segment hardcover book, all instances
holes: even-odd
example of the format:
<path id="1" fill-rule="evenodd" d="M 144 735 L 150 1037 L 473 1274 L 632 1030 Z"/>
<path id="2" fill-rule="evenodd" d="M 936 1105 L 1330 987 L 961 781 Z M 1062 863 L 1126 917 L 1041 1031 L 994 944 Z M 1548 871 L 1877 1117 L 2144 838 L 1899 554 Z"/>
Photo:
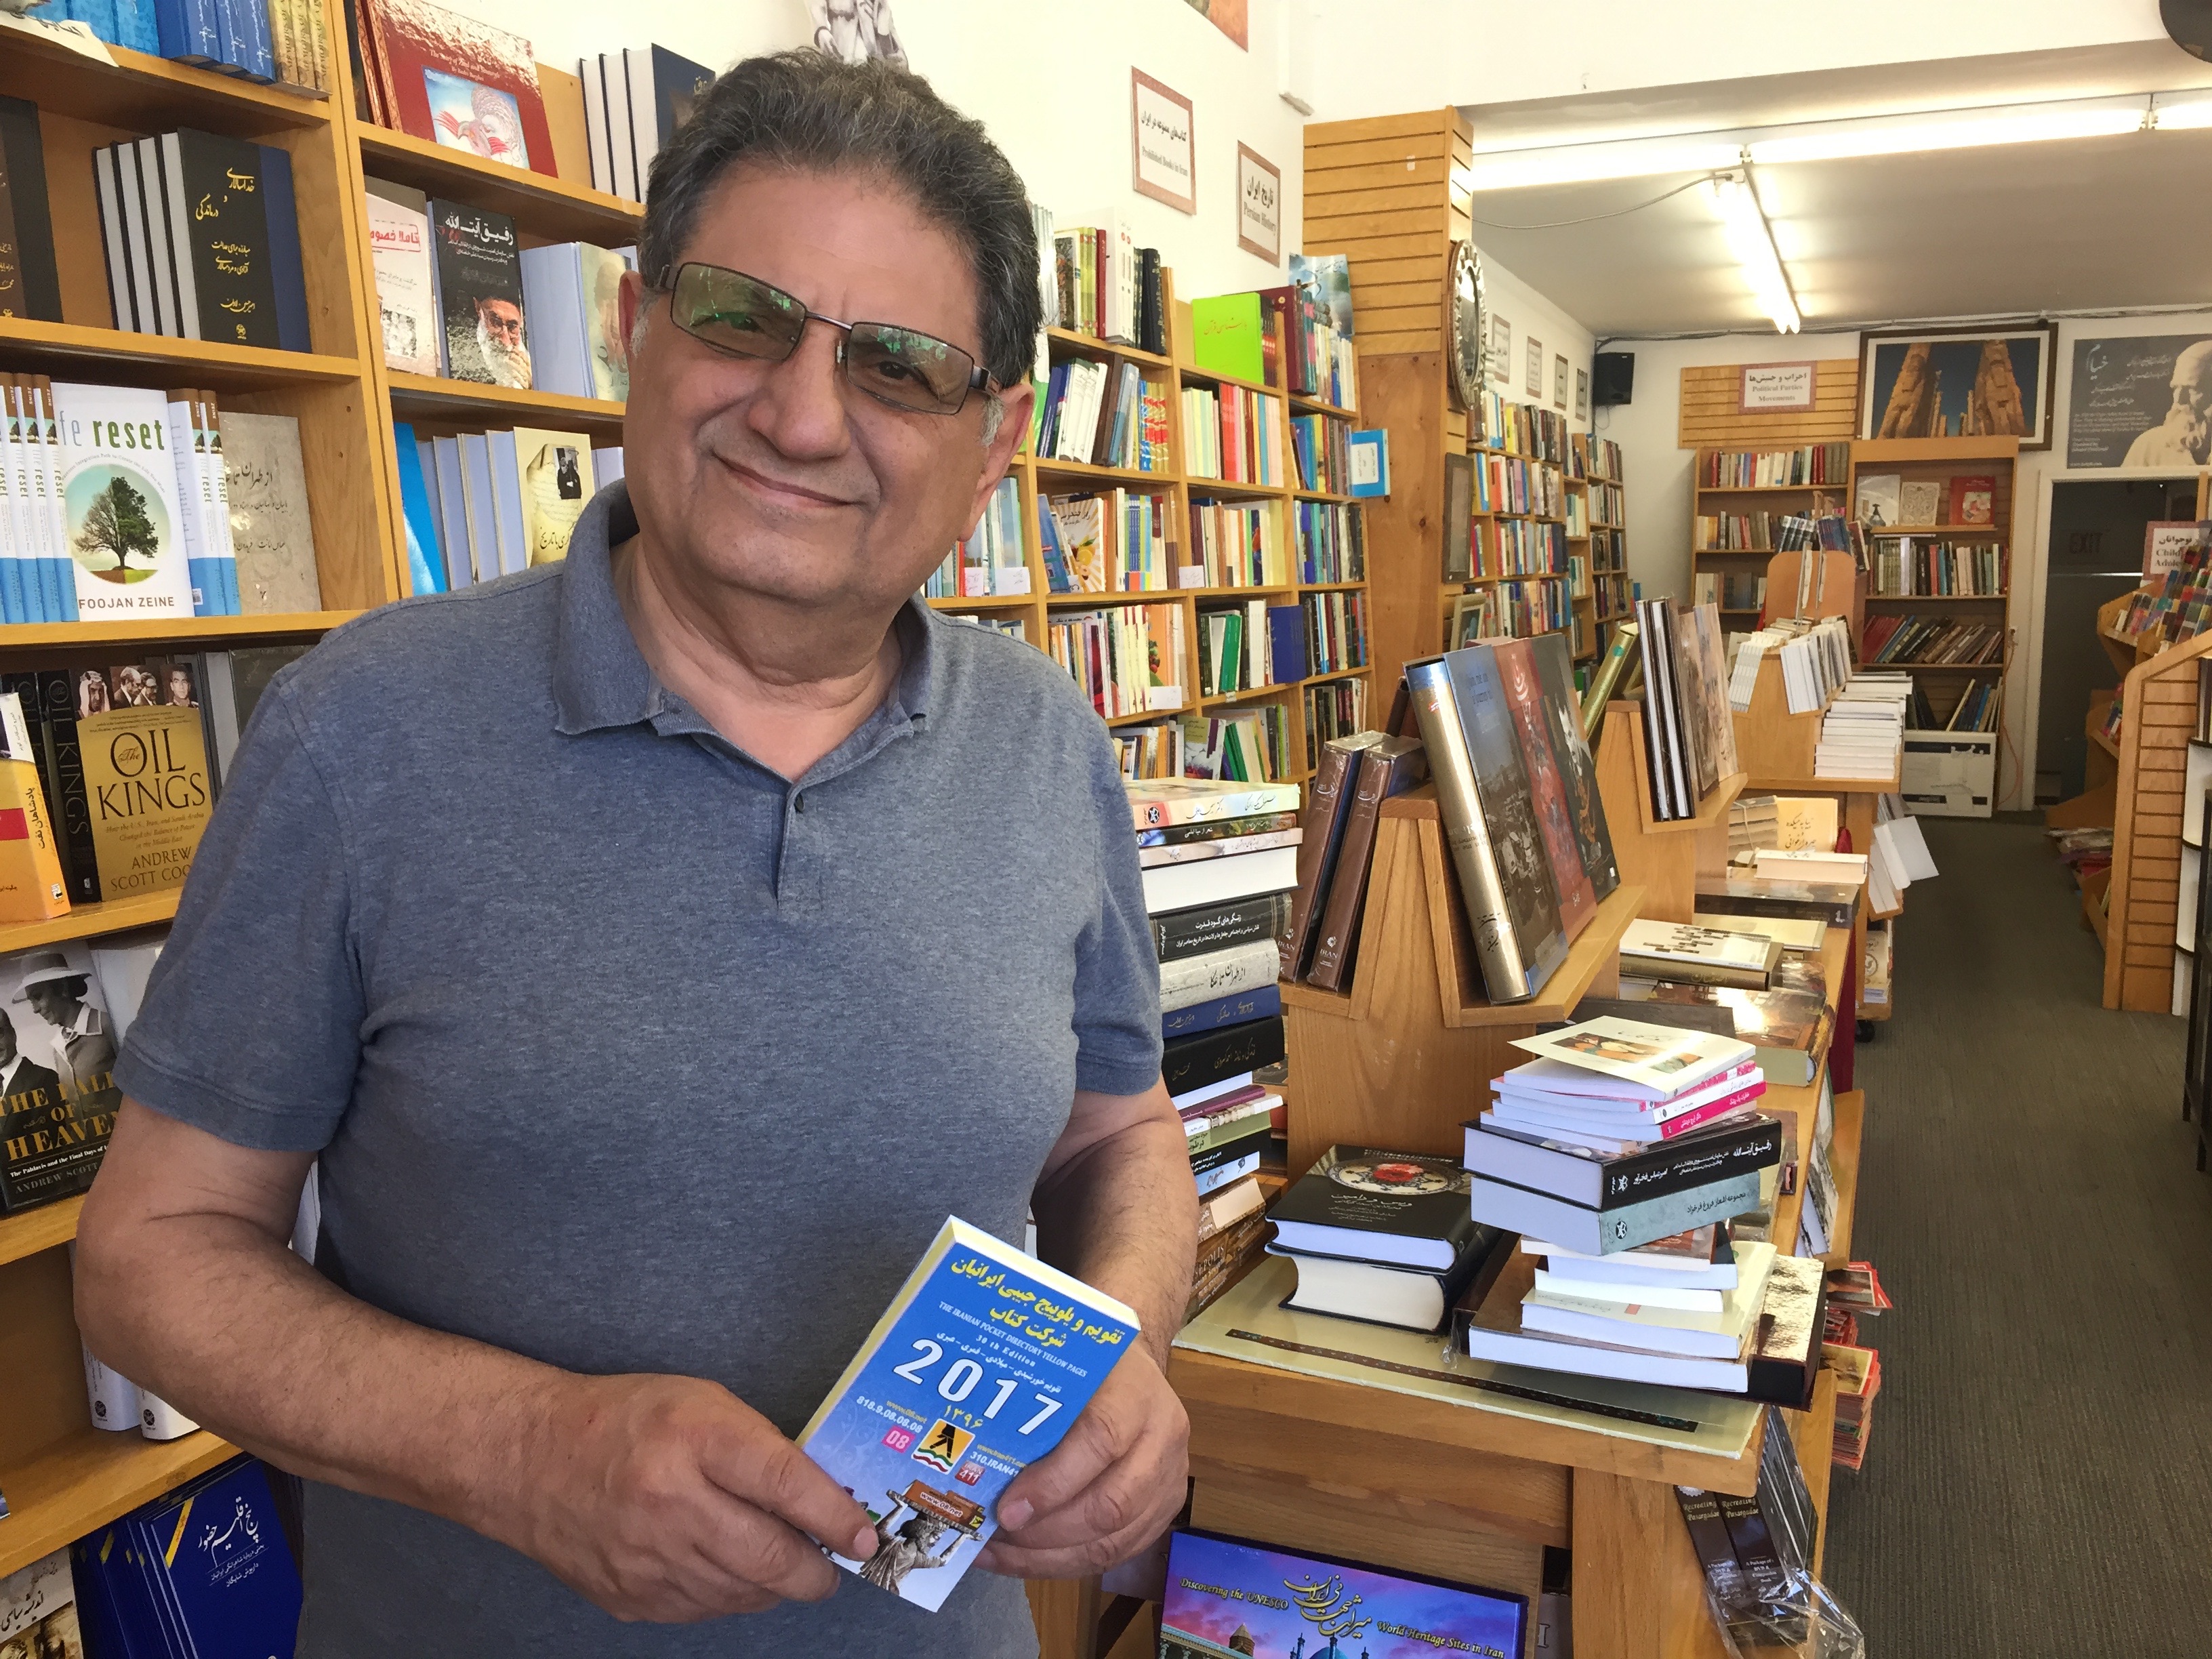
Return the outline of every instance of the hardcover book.
<path id="1" fill-rule="evenodd" d="M 213 794 L 197 685 L 188 660 L 151 658 L 99 669 L 75 670 L 78 692 L 77 732 L 103 901 L 135 896 L 182 885 L 212 809 Z"/>
<path id="2" fill-rule="evenodd" d="M 1782 947 L 1770 938 L 1725 930 L 1640 919 L 1630 923 L 1620 945 L 1623 971 L 1660 978 L 1764 990 Z"/>
<path id="3" fill-rule="evenodd" d="M 1492 647 L 1510 717 L 1529 781 L 1530 794 L 1559 899 L 1562 929 L 1570 940 L 1579 935 L 1595 914 L 1596 897 L 1575 831 L 1562 765 L 1555 757 L 1544 705 L 1546 700 L 1529 641 L 1511 639 Z"/>
<path id="4" fill-rule="evenodd" d="M 1181 1096 L 1236 1075 L 1279 1063 L 1285 1055 L 1284 1026 L 1279 1018 L 1254 1021 L 1178 1039 L 1164 1044 L 1161 1066 L 1162 1079 L 1171 1097 Z"/>
<path id="5" fill-rule="evenodd" d="M 1467 1125 L 1464 1164 L 1472 1171 L 1601 1210 L 1681 1191 L 1744 1170 L 1773 1167 L 1781 1160 L 1782 1138 L 1780 1120 L 1744 1109 L 1677 1139 L 1633 1145 L 1617 1153 L 1595 1151 L 1573 1140 L 1498 1126 L 1487 1119 Z"/>
<path id="6" fill-rule="evenodd" d="M 26 1659 L 82 1659 L 82 1640 L 69 1551 L 58 1550 L 0 1579 L 0 1651 Z"/>
<path id="7" fill-rule="evenodd" d="M 1570 649 L 1565 636 L 1548 634 L 1530 642 L 1543 689 L 1543 711 L 1549 722 L 1552 747 L 1565 788 L 1573 831 L 1595 901 L 1601 902 L 1620 885 L 1620 874 L 1595 771 L 1595 762 L 1583 730 L 1574 690 Z"/>
<path id="8" fill-rule="evenodd" d="M 88 1188 L 102 1158 L 121 1098 L 111 1076 L 118 1049 L 87 945 L 73 941 L 0 957 L 0 1214 L 75 1195 Z"/>
<path id="9" fill-rule="evenodd" d="M 573 530 L 596 489 L 589 438 L 582 434 L 517 427 L 514 433 L 526 564 L 533 566 L 564 560 Z"/>
<path id="10" fill-rule="evenodd" d="M 40 778 L 37 746 L 29 723 L 36 718 L 35 705 L 27 720 L 19 691 L 0 692 L 0 921 L 36 921 L 66 914 L 70 906 L 60 856 L 58 826 L 52 818 Z"/>
<path id="11" fill-rule="evenodd" d="M 1953 521 L 1960 525 L 1987 526 L 1993 524 L 1995 478 L 1987 476 L 1956 477 L 1950 482 Z"/>
<path id="12" fill-rule="evenodd" d="M 24 100 L 0 96 L 0 316 L 63 321 L 41 133 L 36 106 Z"/>
<path id="13" fill-rule="evenodd" d="M 1306 1174 L 1288 1188 L 1272 1212 L 1279 1243 L 1289 1249 L 1438 1272 L 1449 1270 L 1475 1236 L 1476 1222 L 1468 1207 L 1469 1177 L 1455 1158 L 1352 1146 L 1335 1146 Z"/>
<path id="14" fill-rule="evenodd" d="M 182 532 L 176 463 L 168 439 L 167 401 L 161 392 L 126 387 L 58 382 L 53 386 L 64 465 L 62 485 L 80 620 L 92 621 L 131 617 L 184 617 L 194 614 Z"/>
<path id="15" fill-rule="evenodd" d="M 1383 739 L 1380 732 L 1364 732 L 1333 740 L 1323 745 L 1316 774 L 1309 790 L 1297 861 L 1297 883 L 1286 932 L 1281 943 L 1281 975 L 1294 981 L 1303 976 L 1338 855 L 1360 752 Z"/>
<path id="16" fill-rule="evenodd" d="M 1134 828 L 1140 830 L 1216 819 L 1297 811 L 1299 795 L 1295 783 L 1254 784 L 1242 782 L 1186 778 L 1133 781 L 1126 786 Z"/>
<path id="17" fill-rule="evenodd" d="M 507 166 L 557 177 L 556 163 L 531 43 L 522 37 L 421 0 L 361 0 L 368 24 L 362 45 L 377 59 L 387 123 L 414 137 Z"/>
<path id="18" fill-rule="evenodd" d="M 1313 942 L 1312 957 L 1307 977 L 1316 987 L 1334 991 L 1343 989 L 1352 974 L 1382 800 L 1418 786 L 1428 774 L 1425 746 L 1417 739 L 1389 737 L 1361 750 L 1336 862 Z"/>
<path id="19" fill-rule="evenodd" d="M 217 417 L 241 612 L 249 615 L 316 612 L 323 609 L 297 420 L 292 416 L 221 410 Z"/>
<path id="20" fill-rule="evenodd" d="M 431 234 L 428 212 L 392 195 L 401 188 L 369 179 L 367 201 L 369 236 L 385 362 L 389 369 L 431 377 L 439 374 L 441 325 L 431 264 Z"/>
<path id="21" fill-rule="evenodd" d="M 257 1655 L 287 1652 L 295 1638 L 302 1603 L 302 1583 L 283 1530 L 264 1467 L 252 1458 L 240 1458 L 136 1511 L 128 1522 L 147 1581 L 167 1625 L 181 1634 L 183 1652 Z"/>
<path id="22" fill-rule="evenodd" d="M 1437 1653 L 1519 1656 L 1523 1649 L 1528 1612 L 1528 1598 L 1180 1529 L 1171 1535 L 1159 1637 L 1158 1659 L 1216 1659 L 1224 1655 L 1308 1656 L 1308 1659 L 1363 1651 L 1375 1659 L 1427 1659 Z"/>
<path id="23" fill-rule="evenodd" d="M 1478 646 L 1451 652 L 1443 659 L 1451 681 L 1459 725 L 1509 921 L 1528 977 L 1514 990 L 1520 999 L 1534 994 L 1565 958 L 1569 944 L 1560 922 L 1560 904 L 1527 769 L 1521 756 L 1498 655 L 1492 648 Z"/>
<path id="24" fill-rule="evenodd" d="M 443 373 L 452 378 L 526 390 L 533 386 L 514 222 L 506 215 L 434 198 L 428 204 L 442 333 Z"/>
<path id="25" fill-rule="evenodd" d="M 1605 1017 L 1512 1041 L 1512 1046 L 1556 1064 L 1557 1075 L 1547 1079 L 1546 1086 L 1601 1095 L 1639 1095 L 1653 1100 L 1667 1100 L 1752 1059 L 1752 1045 L 1735 1039 Z"/>
<path id="26" fill-rule="evenodd" d="M 167 214 L 167 246 L 156 252 L 173 265 L 182 331 L 199 339 L 275 349 L 286 345 L 280 327 L 261 148 L 250 142 L 182 128 L 159 139 L 159 174 L 141 167 L 142 181 L 149 191 L 157 189 Z"/>
<path id="27" fill-rule="evenodd" d="M 918 1607 L 937 1611 L 995 1530 L 995 1501 L 1021 1469 L 1053 1449 L 1139 1334 L 1138 1316 L 1125 1305 L 957 1218 L 948 1219 L 797 1441 L 801 1449 L 870 1511 L 878 1545 L 866 1563 L 831 1553 L 839 1566 Z"/>

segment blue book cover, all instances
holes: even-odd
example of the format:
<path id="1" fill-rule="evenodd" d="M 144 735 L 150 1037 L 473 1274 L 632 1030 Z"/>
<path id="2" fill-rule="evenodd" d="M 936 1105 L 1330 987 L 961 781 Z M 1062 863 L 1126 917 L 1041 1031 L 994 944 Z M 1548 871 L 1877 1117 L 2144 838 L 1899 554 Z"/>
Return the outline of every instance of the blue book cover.
<path id="1" fill-rule="evenodd" d="M 311 352 L 312 347 L 290 153 L 280 146 L 258 145 L 261 163 L 261 197 L 267 232 L 265 244 L 276 313 L 278 342 L 282 349 Z"/>
<path id="2" fill-rule="evenodd" d="M 1073 591 L 1073 580 L 1067 568 L 1057 523 L 1048 500 L 1041 492 L 1037 502 L 1040 524 L 1040 545 L 1050 592 L 1063 593 Z"/>
<path id="3" fill-rule="evenodd" d="M 216 15 L 217 0 L 154 0 L 158 35 L 163 57 L 194 65 L 216 66 L 221 62 L 222 39 Z"/>
<path id="4" fill-rule="evenodd" d="M 1269 985 L 1162 1013 L 1163 1038 L 1168 1039 L 1279 1015 L 1282 1010 L 1279 987 Z"/>
<path id="5" fill-rule="evenodd" d="M 1304 607 L 1296 604 L 1268 607 L 1267 614 L 1270 633 L 1269 684 L 1285 684 L 1305 679 L 1309 672 Z"/>
<path id="6" fill-rule="evenodd" d="M 119 1637 L 118 1651 L 127 1659 L 166 1659 L 169 1651 L 164 1630 L 157 1617 L 139 1565 L 139 1552 L 132 1541 L 128 1523 L 118 1520 L 73 1546 L 73 1560 L 83 1564 L 93 1581 L 93 1598 L 100 1607 L 96 1622 Z"/>
<path id="7" fill-rule="evenodd" d="M 1444 1654 L 1520 1659 L 1529 1611 L 1527 1597 L 1195 1532 L 1177 1530 L 1171 1536 L 1158 1650 L 1159 1659 L 1226 1659 L 1237 1655 L 1279 1656 L 1283 1659 L 1432 1659 Z"/>
<path id="8" fill-rule="evenodd" d="M 418 441 L 410 423 L 394 423 L 394 432 L 403 494 L 403 511 L 411 591 L 416 596 L 445 592 L 445 556 L 427 482 L 422 474 Z"/>
<path id="9" fill-rule="evenodd" d="M 247 77 L 259 82 L 274 82 L 276 76 L 273 33 L 266 0 L 234 0 L 244 70 Z"/>
<path id="10" fill-rule="evenodd" d="M 866 1563 L 832 1554 L 838 1565 L 926 1610 L 938 1610 L 995 1529 L 994 1502 L 1021 1468 L 1053 1450 L 1139 1331 L 1131 1309 L 956 1218 L 948 1219 L 799 1439 L 799 1446 L 871 1514 L 879 1546 Z"/>
<path id="11" fill-rule="evenodd" d="M 254 1459 L 240 1459 L 138 1510 L 137 1525 L 153 1549 L 146 1563 L 167 1604 L 169 1616 L 185 1639 L 180 1653 L 248 1656 L 289 1654 L 294 1649 L 302 1601 L 301 1582 L 281 1527 L 265 1471 Z"/>

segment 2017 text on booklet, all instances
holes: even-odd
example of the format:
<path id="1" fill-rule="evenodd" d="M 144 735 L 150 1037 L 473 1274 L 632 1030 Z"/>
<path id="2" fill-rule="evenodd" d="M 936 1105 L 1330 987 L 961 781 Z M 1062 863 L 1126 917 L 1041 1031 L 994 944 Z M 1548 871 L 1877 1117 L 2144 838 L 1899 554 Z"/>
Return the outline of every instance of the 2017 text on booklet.
<path id="1" fill-rule="evenodd" d="M 995 1529 L 994 1501 L 1021 1469 L 1054 1449 L 1139 1332 L 1139 1318 L 1128 1307 L 957 1218 L 950 1217 L 799 1439 L 799 1447 L 868 1510 L 877 1526 L 878 1549 L 865 1564 L 832 1553 L 837 1565 L 927 1610 L 937 1611 Z"/>

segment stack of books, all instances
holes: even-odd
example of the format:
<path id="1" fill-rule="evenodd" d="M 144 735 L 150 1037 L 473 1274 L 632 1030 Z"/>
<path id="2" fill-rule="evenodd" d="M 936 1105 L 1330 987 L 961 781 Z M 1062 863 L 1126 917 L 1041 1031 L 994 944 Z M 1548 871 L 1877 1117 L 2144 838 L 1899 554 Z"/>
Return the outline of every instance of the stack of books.
<path id="1" fill-rule="evenodd" d="M 1855 674 L 1841 687 L 1829 704 L 1815 749 L 1814 776 L 1823 778 L 1888 778 L 1898 775 L 1907 707 L 1913 692 L 1909 674 Z"/>
<path id="2" fill-rule="evenodd" d="M 1614 1253 L 1758 1206 L 1760 1170 L 1780 1162 L 1780 1125 L 1750 1108 L 1766 1089 L 1752 1044 L 1735 1038 L 1605 1016 L 1517 1040 L 1515 1045 L 1538 1057 L 1494 1079 L 1491 1109 L 1467 1126 L 1466 1164 L 1473 1173 L 1472 1208 L 1477 1219 L 1591 1255 Z"/>
<path id="3" fill-rule="evenodd" d="M 1175 779 L 1127 784 L 1161 976 L 1163 1079 L 1186 1129 L 1194 1174 L 1203 1205 L 1194 1298 L 1198 1306 L 1220 1292 L 1259 1252 L 1261 1194 L 1254 1179 L 1282 1121 L 1282 1097 L 1259 1082 L 1258 1073 L 1285 1058 L 1276 939 L 1286 921 L 1302 837 L 1296 784 L 1227 785 L 1210 781 Z"/>
<path id="4" fill-rule="evenodd" d="M 1449 1158 L 1384 1149 L 1338 1146 L 1285 1193 L 1272 1213 L 1276 1235 L 1267 1251 L 1293 1261 L 1298 1283 L 1285 1305 L 1303 1310 L 1424 1331 L 1440 1330 L 1455 1302 L 1480 1296 L 1508 1254 L 1501 1231 L 1475 1219 L 1468 1204 L 1468 1176 Z"/>

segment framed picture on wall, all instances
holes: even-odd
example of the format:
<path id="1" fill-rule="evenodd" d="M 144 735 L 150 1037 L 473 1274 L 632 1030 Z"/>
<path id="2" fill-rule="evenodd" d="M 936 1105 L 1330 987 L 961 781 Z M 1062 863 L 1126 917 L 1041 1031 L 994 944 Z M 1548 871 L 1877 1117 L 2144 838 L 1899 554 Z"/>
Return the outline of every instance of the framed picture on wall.
<path id="1" fill-rule="evenodd" d="M 1527 341 L 1524 394 L 1540 402 L 1544 391 L 1544 348 L 1539 340 L 1532 337 Z"/>
<path id="2" fill-rule="evenodd" d="M 1193 216 L 1197 212 L 1194 172 L 1194 121 L 1191 100 L 1133 67 L 1132 98 L 1133 189 Z"/>
<path id="3" fill-rule="evenodd" d="M 1575 374 L 1576 385 L 1573 418 L 1578 421 L 1588 421 L 1589 414 L 1589 370 L 1577 368 Z"/>
<path id="4" fill-rule="evenodd" d="M 2048 323 L 2008 329 L 1983 327 L 1867 332 L 1862 343 L 1860 435 L 1864 438 L 1914 438 L 1953 435 L 2015 435 L 2022 450 L 2049 448 L 2057 325 Z"/>
<path id="5" fill-rule="evenodd" d="M 1237 145 L 1238 158 L 1237 188 L 1239 200 L 1238 242 L 1240 247 L 1275 264 L 1280 262 L 1281 246 L 1280 227 L 1281 179 L 1279 170 L 1241 142 Z"/>
<path id="6" fill-rule="evenodd" d="M 1553 362 L 1553 404 L 1555 408 L 1563 411 L 1568 407 L 1568 380 L 1570 370 L 1569 360 L 1564 356 L 1555 355 Z"/>
<path id="7" fill-rule="evenodd" d="M 1488 367 L 1489 377 L 1503 385 L 1510 386 L 1513 372 L 1513 330 L 1510 321 L 1493 313 Z"/>

